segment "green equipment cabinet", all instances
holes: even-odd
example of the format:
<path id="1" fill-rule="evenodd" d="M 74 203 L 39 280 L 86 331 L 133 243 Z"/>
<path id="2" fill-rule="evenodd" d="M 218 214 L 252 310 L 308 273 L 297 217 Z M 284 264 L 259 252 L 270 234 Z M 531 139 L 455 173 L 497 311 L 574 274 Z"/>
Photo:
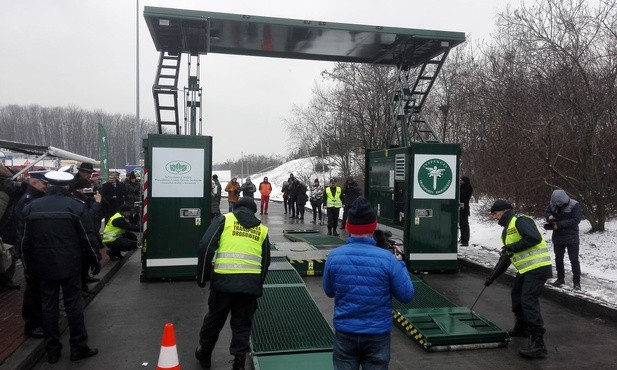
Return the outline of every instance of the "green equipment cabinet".
<path id="1" fill-rule="evenodd" d="M 144 241 L 142 251 L 142 280 L 155 279 L 192 279 L 196 277 L 198 244 L 210 222 L 211 200 L 211 176 L 212 138 L 208 136 L 192 136 L 151 134 L 144 140 L 145 160 L 143 225 L 144 233 Z"/>
<path id="2" fill-rule="evenodd" d="M 459 208 L 459 161 L 461 150 L 459 144 L 423 143 L 415 143 L 408 147 L 371 151 L 367 151 L 365 164 L 367 177 L 365 193 L 377 213 L 379 228 L 391 231 L 394 237 L 402 239 L 408 268 L 412 272 L 458 270 L 457 255 L 457 244 Z"/>

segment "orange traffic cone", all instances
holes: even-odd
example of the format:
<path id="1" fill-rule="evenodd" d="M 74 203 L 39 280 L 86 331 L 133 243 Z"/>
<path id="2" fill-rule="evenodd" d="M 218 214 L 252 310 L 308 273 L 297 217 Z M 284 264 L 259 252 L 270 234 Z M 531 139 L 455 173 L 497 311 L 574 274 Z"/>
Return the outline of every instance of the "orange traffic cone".
<path id="1" fill-rule="evenodd" d="M 166 322 L 164 330 L 161 344 L 161 348 L 158 361 L 157 370 L 180 370 L 175 337 L 173 324 Z"/>

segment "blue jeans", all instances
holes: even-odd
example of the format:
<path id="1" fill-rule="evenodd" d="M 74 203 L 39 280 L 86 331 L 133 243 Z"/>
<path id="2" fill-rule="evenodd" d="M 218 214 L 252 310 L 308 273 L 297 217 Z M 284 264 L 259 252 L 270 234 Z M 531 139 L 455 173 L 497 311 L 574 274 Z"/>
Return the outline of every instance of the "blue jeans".
<path id="1" fill-rule="evenodd" d="M 390 359 L 390 333 L 373 335 L 371 334 L 359 334 L 347 333 L 336 331 L 333 355 L 334 370 L 359 370 L 361 365 L 363 370 L 387 370 Z"/>

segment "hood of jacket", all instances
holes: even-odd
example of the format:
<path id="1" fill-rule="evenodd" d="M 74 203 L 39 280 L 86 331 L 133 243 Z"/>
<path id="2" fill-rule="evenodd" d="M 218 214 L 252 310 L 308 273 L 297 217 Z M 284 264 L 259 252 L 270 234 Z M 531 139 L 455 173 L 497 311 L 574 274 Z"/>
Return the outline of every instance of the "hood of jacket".
<path id="1" fill-rule="evenodd" d="M 561 207 L 562 207 L 567 204 L 570 200 L 570 198 L 565 191 L 561 189 L 556 189 L 558 190 L 554 190 L 551 196 L 551 200 L 550 202 L 552 206 Z"/>

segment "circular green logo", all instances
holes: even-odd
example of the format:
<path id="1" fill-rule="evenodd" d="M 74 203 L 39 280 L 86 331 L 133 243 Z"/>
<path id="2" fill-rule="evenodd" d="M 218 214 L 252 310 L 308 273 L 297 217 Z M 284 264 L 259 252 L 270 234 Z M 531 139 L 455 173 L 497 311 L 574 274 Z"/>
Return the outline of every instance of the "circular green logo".
<path id="1" fill-rule="evenodd" d="M 188 163 L 184 161 L 176 160 L 178 161 L 173 161 L 166 164 L 165 168 L 168 172 L 172 174 L 177 175 L 185 174 L 191 171 L 191 165 Z"/>
<path id="2" fill-rule="evenodd" d="M 421 165 L 417 174 L 417 178 L 420 186 L 425 192 L 431 195 L 439 195 L 447 191 L 452 184 L 453 176 L 450 166 L 444 161 L 438 158 L 434 158 L 428 160 Z"/>

